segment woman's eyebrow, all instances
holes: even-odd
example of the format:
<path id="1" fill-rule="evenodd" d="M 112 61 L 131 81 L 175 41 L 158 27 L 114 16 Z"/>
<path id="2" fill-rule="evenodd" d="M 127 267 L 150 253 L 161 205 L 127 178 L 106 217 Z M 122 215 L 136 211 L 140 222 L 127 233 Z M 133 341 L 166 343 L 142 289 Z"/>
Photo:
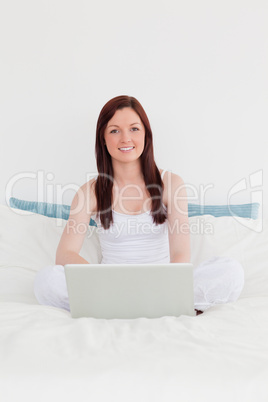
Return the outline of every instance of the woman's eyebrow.
<path id="1" fill-rule="evenodd" d="M 130 124 L 130 126 L 136 124 L 142 125 L 141 124 L 137 122 L 138 123 L 134 123 Z M 115 125 L 111 125 L 106 128 L 108 128 L 112 126 L 118 127 L 120 126 Z"/>

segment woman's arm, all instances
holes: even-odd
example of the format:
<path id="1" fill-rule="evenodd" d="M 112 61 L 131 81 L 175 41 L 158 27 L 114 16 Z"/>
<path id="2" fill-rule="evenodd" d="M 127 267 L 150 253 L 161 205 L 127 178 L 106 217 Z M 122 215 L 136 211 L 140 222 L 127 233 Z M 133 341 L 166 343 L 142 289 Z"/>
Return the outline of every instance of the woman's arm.
<path id="1" fill-rule="evenodd" d="M 191 257 L 190 246 L 190 234 L 188 216 L 188 205 L 186 188 L 181 177 L 173 173 L 169 172 L 171 175 L 171 180 L 168 180 L 170 188 L 167 189 L 168 199 L 168 224 L 169 236 L 170 258 L 170 263 L 190 262 Z"/>
<path id="2" fill-rule="evenodd" d="M 56 259 L 56 265 L 62 265 L 64 266 L 66 264 L 89 264 L 89 262 L 79 255 L 79 253 L 67 250 L 66 251 L 65 253 L 58 254 L 57 252 Z"/>
<path id="3" fill-rule="evenodd" d="M 84 258 L 79 255 L 81 249 L 85 238 L 92 213 L 91 203 L 92 199 L 91 194 L 91 184 L 92 180 L 80 187 L 75 195 L 71 205 L 69 218 L 63 232 L 56 253 L 56 265 L 75 264 L 73 263 L 84 264 L 89 264 Z"/>

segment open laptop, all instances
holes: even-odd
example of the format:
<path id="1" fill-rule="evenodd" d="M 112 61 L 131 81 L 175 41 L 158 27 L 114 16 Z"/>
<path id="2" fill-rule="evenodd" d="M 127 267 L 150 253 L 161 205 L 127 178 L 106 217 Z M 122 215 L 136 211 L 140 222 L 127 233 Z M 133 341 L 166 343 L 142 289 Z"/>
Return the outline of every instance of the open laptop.
<path id="1" fill-rule="evenodd" d="M 85 317 L 108 319 L 130 319 L 142 317 L 151 318 L 157 318 L 165 316 L 195 315 L 194 306 L 193 283 L 193 263 L 171 263 L 169 264 L 68 264 L 64 266 L 70 305 L 70 310 L 72 318 Z"/>

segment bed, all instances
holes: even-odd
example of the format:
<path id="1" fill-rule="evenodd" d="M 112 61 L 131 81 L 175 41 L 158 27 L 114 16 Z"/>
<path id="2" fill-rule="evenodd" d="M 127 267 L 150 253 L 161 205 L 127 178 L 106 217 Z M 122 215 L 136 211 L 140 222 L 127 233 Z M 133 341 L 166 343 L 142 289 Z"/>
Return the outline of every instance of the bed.
<path id="1" fill-rule="evenodd" d="M 0 205 L 0 383 L 1 401 L 80 401 L 139 402 L 146 401 L 223 402 L 268 402 L 268 219 L 256 219 L 228 216 L 218 217 L 207 215 L 190 217 L 192 262 L 194 266 L 212 256 L 230 256 L 241 262 L 245 273 L 245 286 L 237 302 L 214 306 L 198 316 L 163 317 L 158 319 L 110 320 L 87 318 L 72 319 L 68 310 L 39 305 L 33 293 L 33 282 L 37 271 L 46 265 L 55 264 L 55 251 L 67 220 L 49 217 Z M 90 262 L 100 262 L 101 254 L 96 227 L 90 226 L 80 254 Z"/>

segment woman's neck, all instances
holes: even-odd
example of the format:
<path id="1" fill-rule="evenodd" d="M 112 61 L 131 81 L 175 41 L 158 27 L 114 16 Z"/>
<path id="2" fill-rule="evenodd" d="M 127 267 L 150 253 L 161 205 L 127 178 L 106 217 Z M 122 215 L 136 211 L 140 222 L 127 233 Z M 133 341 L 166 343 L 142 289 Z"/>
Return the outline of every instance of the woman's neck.
<path id="1" fill-rule="evenodd" d="M 129 184 L 142 184 L 144 183 L 143 174 L 141 169 L 140 164 L 123 164 L 119 166 L 114 166 L 114 180 L 119 187 L 122 187 Z"/>

